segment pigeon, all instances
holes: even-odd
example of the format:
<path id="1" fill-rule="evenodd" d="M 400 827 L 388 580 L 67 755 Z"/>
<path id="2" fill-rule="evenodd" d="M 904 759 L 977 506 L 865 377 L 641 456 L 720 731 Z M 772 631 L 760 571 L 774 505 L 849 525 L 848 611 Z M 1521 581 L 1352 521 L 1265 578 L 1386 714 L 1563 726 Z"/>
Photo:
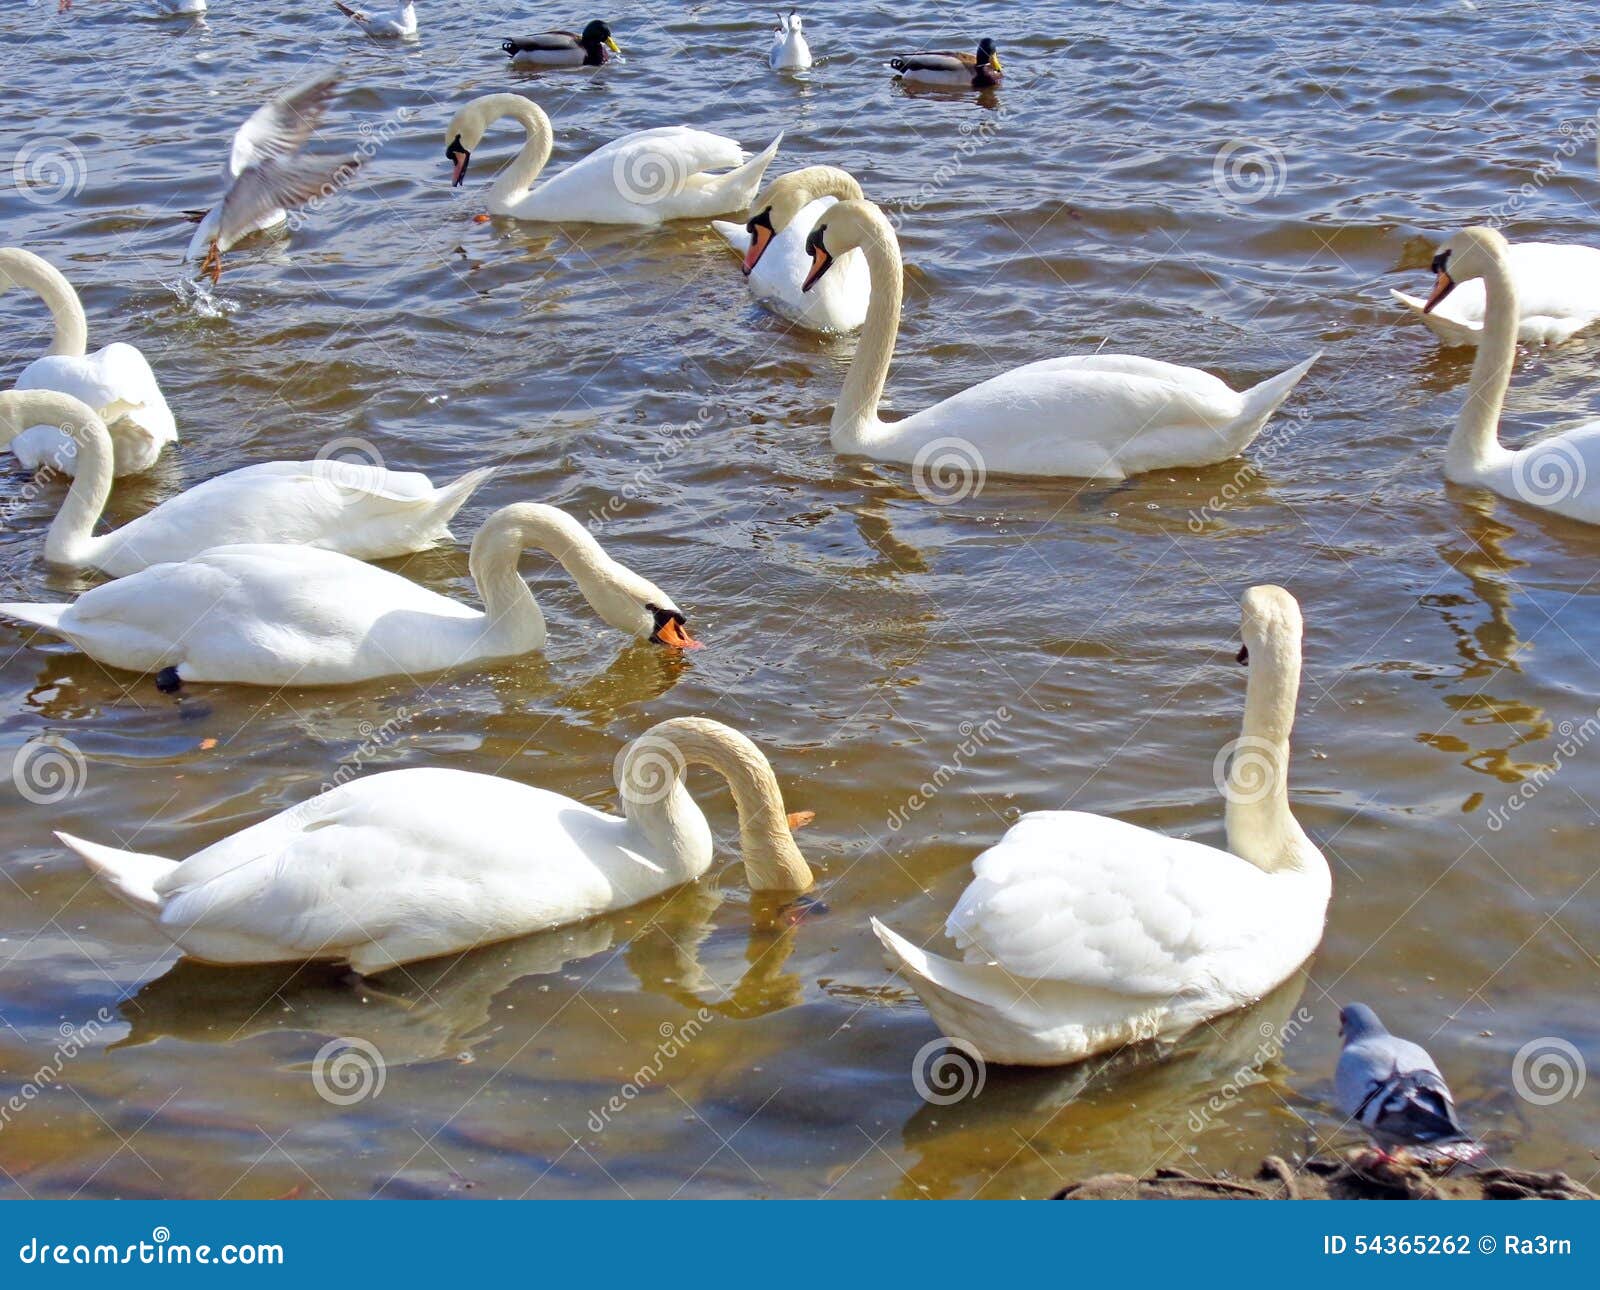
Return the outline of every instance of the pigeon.
<path id="1" fill-rule="evenodd" d="M 1369 1005 L 1354 1003 L 1341 1010 L 1341 1033 L 1344 1043 L 1335 1073 L 1335 1090 L 1341 1112 L 1362 1126 L 1386 1156 L 1391 1148 L 1406 1148 L 1422 1156 L 1463 1162 L 1482 1154 L 1482 1147 L 1471 1139 L 1458 1120 L 1449 1088 L 1429 1053 L 1416 1043 L 1391 1035 Z"/>

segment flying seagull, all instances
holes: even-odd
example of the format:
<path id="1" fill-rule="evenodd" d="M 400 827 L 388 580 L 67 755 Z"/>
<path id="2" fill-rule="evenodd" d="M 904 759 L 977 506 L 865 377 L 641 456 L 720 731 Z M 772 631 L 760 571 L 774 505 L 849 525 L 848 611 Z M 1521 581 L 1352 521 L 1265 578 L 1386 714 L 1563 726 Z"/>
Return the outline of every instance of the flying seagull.
<path id="1" fill-rule="evenodd" d="M 1412 1148 L 1427 1156 L 1458 1161 L 1471 1160 L 1482 1154 L 1482 1148 L 1470 1138 L 1458 1120 L 1450 1090 L 1431 1056 L 1421 1046 L 1390 1034 L 1371 1007 L 1356 1002 L 1341 1010 L 1341 1033 L 1344 1043 L 1335 1073 L 1335 1090 L 1341 1112 L 1361 1124 L 1381 1149 Z"/>
<path id="2" fill-rule="evenodd" d="M 301 151 L 324 116 L 336 89 L 337 76 L 323 73 L 286 90 L 255 111 L 236 132 L 224 173 L 228 186 L 221 201 L 210 210 L 186 213 L 199 223 L 185 257 L 193 259 L 205 254 L 201 272 L 219 280 L 222 270 L 221 255 L 249 234 L 283 224 L 289 211 L 336 191 L 358 167 L 358 158 L 305 157 Z"/>

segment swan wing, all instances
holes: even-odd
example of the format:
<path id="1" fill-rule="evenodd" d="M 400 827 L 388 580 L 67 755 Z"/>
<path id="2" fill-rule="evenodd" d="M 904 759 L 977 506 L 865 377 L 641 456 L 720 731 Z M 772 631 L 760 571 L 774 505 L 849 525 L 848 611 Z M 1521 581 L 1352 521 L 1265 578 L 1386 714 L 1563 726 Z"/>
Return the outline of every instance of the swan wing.
<path id="1" fill-rule="evenodd" d="M 661 870 L 627 851 L 628 825 L 554 793 L 496 777 L 431 766 L 386 772 L 343 783 L 223 840 L 184 861 L 157 882 L 156 892 L 166 900 L 161 922 L 169 930 L 274 947 L 279 957 L 342 957 L 364 945 L 377 945 L 396 958 L 420 957 L 528 932 L 599 913 L 632 894 L 628 884 L 668 885 Z"/>
<path id="2" fill-rule="evenodd" d="M 1282 898 L 1272 876 L 1225 851 L 1169 837 L 1115 819 L 1079 812 L 1041 812 L 1025 816 L 974 863 L 974 878 L 951 914 L 945 929 L 970 963 L 995 963 L 1021 978 L 1055 981 L 1134 994 L 1171 995 L 1238 978 L 1241 965 L 1272 954 L 1265 945 Z"/>
<path id="3" fill-rule="evenodd" d="M 236 178 L 250 167 L 271 160 L 284 160 L 296 153 L 314 133 L 330 105 L 337 86 L 337 75 L 325 73 L 308 79 L 281 93 L 251 114 L 235 133 L 226 169 L 227 175 Z"/>

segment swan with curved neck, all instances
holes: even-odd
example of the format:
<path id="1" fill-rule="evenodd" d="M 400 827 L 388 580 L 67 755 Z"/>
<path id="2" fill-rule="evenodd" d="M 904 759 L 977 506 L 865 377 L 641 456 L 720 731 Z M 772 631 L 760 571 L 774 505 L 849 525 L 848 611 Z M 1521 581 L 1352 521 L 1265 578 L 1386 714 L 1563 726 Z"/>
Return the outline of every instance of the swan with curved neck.
<path id="1" fill-rule="evenodd" d="M 812 266 L 803 289 L 812 290 L 846 251 L 862 250 L 871 278 L 871 296 L 858 345 L 831 420 L 831 440 L 837 451 L 916 465 L 953 444 L 986 472 L 1115 480 L 1152 469 L 1204 466 L 1234 457 L 1246 448 L 1319 356 L 1315 356 L 1239 394 L 1206 372 L 1135 356 L 1106 354 L 1047 359 L 1007 371 L 892 424 L 877 415 L 899 328 L 903 288 L 902 260 L 895 231 L 879 207 L 867 201 L 842 201 L 831 207 L 805 240 Z"/>
<path id="2" fill-rule="evenodd" d="M 449 538 L 448 522 L 493 470 L 480 468 L 439 489 L 420 473 L 371 470 L 336 460 L 259 463 L 207 480 L 105 535 L 93 533 L 112 490 L 114 447 L 103 420 L 77 398 L 50 390 L 0 392 L 0 444 L 8 442 L 26 426 L 45 423 L 67 434 L 75 444 L 77 469 L 67 494 L 47 533 L 44 556 L 52 564 L 124 577 L 155 564 L 189 559 L 212 547 L 241 543 L 294 543 L 342 553 L 363 560 L 388 558 L 423 550 Z"/>
<path id="3" fill-rule="evenodd" d="M 1302 622 L 1298 604 L 1282 587 L 1256 586 L 1243 596 L 1241 661 L 1250 667 L 1241 735 L 1215 761 L 1232 752 L 1225 785 L 1226 850 L 1170 837 L 1107 817 L 1070 810 L 1027 814 L 974 863 L 974 880 L 959 899 L 944 929 L 964 956 L 959 961 L 929 953 L 873 919 L 888 961 L 905 975 L 946 1035 L 974 1044 L 988 1061 L 1034 1065 L 1061 1065 L 1138 1041 L 1176 1039 L 1199 1023 L 1249 1005 L 1291 977 L 1320 943 L 1332 882 L 1329 866 L 1291 812 L 1287 789 L 1290 742 L 1300 678 Z"/>
<path id="4" fill-rule="evenodd" d="M 30 363 L 16 379 L 17 390 L 49 390 L 71 395 L 93 409 L 108 425 L 113 449 L 112 472 L 120 476 L 150 469 L 166 444 L 177 439 L 175 422 L 148 363 L 137 348 L 118 341 L 89 355 L 87 319 L 76 291 L 61 272 L 42 258 L 18 247 L 0 248 L 0 293 L 14 285 L 35 293 L 47 307 L 54 322 L 52 340 L 46 354 Z M 77 470 L 76 443 L 56 425 L 38 424 L 13 437 L 10 450 L 30 470 L 54 469 L 70 477 Z"/>
<path id="5" fill-rule="evenodd" d="M 1519 300 L 1517 338 L 1522 344 L 1558 345 L 1600 320 L 1600 249 L 1580 245 L 1537 242 L 1508 243 L 1504 257 Z M 1486 294 L 1481 281 L 1471 281 L 1452 293 L 1448 300 L 1429 309 L 1426 300 L 1392 289 L 1390 295 L 1414 313 L 1446 345 L 1477 346 L 1485 333 Z"/>
<path id="6" fill-rule="evenodd" d="M 1483 281 L 1485 296 L 1484 322 L 1464 403 L 1446 449 L 1445 476 L 1452 483 L 1485 487 L 1499 495 L 1587 523 L 1600 523 L 1600 422 L 1591 422 L 1539 440 L 1515 451 L 1499 444 L 1498 428 L 1515 363 L 1521 310 L 1505 239 L 1494 229 L 1479 227 L 1463 230 L 1450 238 L 1432 262 L 1437 281 L 1425 307 L 1433 311 L 1463 282 Z"/>
<path id="7" fill-rule="evenodd" d="M 752 159 L 732 139 L 683 126 L 638 131 L 611 142 L 534 188 L 551 156 L 553 137 L 549 119 L 538 105 L 519 94 L 499 93 L 476 98 L 457 111 L 446 132 L 446 157 L 452 164 L 452 187 L 463 183 L 473 154 L 490 125 L 505 119 L 521 124 L 528 136 L 521 150 L 489 190 L 489 210 L 494 214 L 529 220 L 650 226 L 681 218 L 705 218 L 742 209 L 749 203 L 781 141 L 782 135 Z M 727 166 L 727 173 L 708 173 Z"/>
<path id="8" fill-rule="evenodd" d="M 296 687 L 341 684 L 395 675 L 420 675 L 529 653 L 545 646 L 546 622 L 517 566 L 522 552 L 535 547 L 555 557 L 606 623 L 638 638 L 684 650 L 698 645 L 685 631 L 685 616 L 665 592 L 608 556 L 583 525 L 555 507 L 522 502 L 504 507 L 487 518 L 472 544 L 468 567 L 485 605 L 480 612 L 402 577 L 339 553 L 289 544 L 242 544 L 212 548 L 187 561 L 156 565 L 85 592 L 75 603 L 0 603 L 0 614 L 57 633 L 106 666 L 161 674 L 158 680 L 169 691 L 187 680 Z"/>
<path id="9" fill-rule="evenodd" d="M 744 258 L 742 267 L 754 298 L 779 315 L 810 329 L 841 333 L 856 330 L 866 318 L 872 283 L 862 254 L 847 251 L 830 273 L 810 293 L 802 290 L 811 262 L 805 248 L 805 240 L 824 213 L 839 201 L 863 199 L 861 185 L 851 174 L 837 167 L 818 165 L 787 173 L 772 181 L 752 202 L 745 225 L 713 220 L 712 227 Z"/>
<path id="10" fill-rule="evenodd" d="M 138 911 L 187 955 L 220 963 L 335 960 L 363 974 L 577 922 L 637 903 L 706 874 L 714 855 L 710 827 L 683 781 L 688 765 L 705 765 L 728 781 L 738 813 L 743 864 L 752 890 L 804 891 L 813 876 L 792 838 L 777 780 L 764 754 L 743 734 L 703 717 L 661 721 L 623 751 L 616 773 L 622 816 L 606 814 L 558 794 L 499 777 L 439 767 L 394 770 L 350 781 L 232 835 L 179 862 L 57 835 L 113 894 Z"/>

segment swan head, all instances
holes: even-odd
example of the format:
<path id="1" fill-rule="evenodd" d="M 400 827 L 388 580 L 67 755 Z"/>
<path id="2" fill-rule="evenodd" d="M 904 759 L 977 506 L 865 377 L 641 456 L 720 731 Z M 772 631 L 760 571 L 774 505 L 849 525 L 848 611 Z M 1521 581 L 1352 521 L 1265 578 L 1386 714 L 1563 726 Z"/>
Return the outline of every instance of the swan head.
<path id="1" fill-rule="evenodd" d="M 578 40 L 587 50 L 595 50 L 602 46 L 615 53 L 621 53 L 620 47 L 614 39 L 607 23 L 601 20 L 592 20 L 584 28 Z"/>
<path id="2" fill-rule="evenodd" d="M 831 195 L 843 199 L 861 199 L 862 193 L 859 183 L 845 171 L 830 166 L 813 166 L 786 173 L 769 183 L 752 204 L 750 217 L 744 225 L 751 241 L 744 260 L 743 272 L 747 277 L 757 265 L 775 236 L 789 225 L 806 206 L 819 197 Z"/>
<path id="3" fill-rule="evenodd" d="M 478 147 L 490 125 L 501 118 L 510 117 L 523 123 L 531 131 L 540 128 L 548 131 L 548 122 L 537 104 L 523 96 L 509 93 L 497 93 L 478 97 L 463 105 L 454 115 L 445 132 L 446 145 L 445 156 L 452 164 L 452 187 L 459 186 L 464 180 L 473 151 Z"/>
<path id="4" fill-rule="evenodd" d="M 805 249 L 812 262 L 812 266 L 802 286 L 802 291 L 809 291 L 846 252 L 860 247 L 876 234 L 881 239 L 893 240 L 893 231 L 877 205 L 864 200 L 840 201 L 828 209 L 806 238 Z"/>
<path id="5" fill-rule="evenodd" d="M 1436 274 L 1435 286 L 1424 307 L 1424 313 L 1432 312 L 1460 283 L 1484 277 L 1493 265 L 1504 260 L 1509 246 L 1503 236 L 1492 228 L 1481 226 L 1462 230 L 1451 237 L 1433 258 L 1430 269 Z"/>
<path id="6" fill-rule="evenodd" d="M 1238 662 L 1247 665 L 1251 656 L 1270 658 L 1287 655 L 1298 656 L 1303 632 L 1303 621 L 1298 603 L 1290 593 L 1279 586 L 1265 584 L 1250 588 L 1241 600 L 1241 632 L 1244 643 L 1237 656 Z"/>

